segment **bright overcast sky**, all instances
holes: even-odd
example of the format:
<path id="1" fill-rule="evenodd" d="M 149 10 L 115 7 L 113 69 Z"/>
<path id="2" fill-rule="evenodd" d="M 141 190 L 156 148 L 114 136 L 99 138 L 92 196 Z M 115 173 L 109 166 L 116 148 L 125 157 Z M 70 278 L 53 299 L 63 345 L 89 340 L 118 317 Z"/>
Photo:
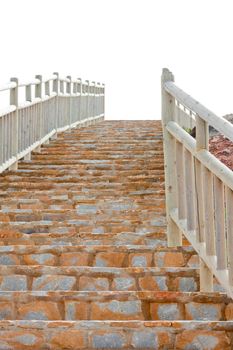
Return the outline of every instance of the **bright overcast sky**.
<path id="1" fill-rule="evenodd" d="M 178 85 L 219 115 L 233 112 L 233 26 L 232 22 L 233 6 L 232 0 L 108 0 L 7 0 L 0 3 L 0 28 L 1 38 L 0 85 L 8 81 L 9 77 L 30 78 L 37 74 L 48 75 L 55 71 L 64 76 L 70 74 L 74 77 L 106 82 L 106 119 L 160 119 L 160 77 L 162 67 L 168 67 L 173 71 Z"/>

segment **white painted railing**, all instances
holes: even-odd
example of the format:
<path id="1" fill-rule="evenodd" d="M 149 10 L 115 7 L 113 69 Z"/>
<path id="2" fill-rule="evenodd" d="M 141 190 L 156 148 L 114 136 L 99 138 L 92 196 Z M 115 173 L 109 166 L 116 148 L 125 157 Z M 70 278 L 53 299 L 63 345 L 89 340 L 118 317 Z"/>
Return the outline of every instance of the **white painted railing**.
<path id="1" fill-rule="evenodd" d="M 8 91 L 10 96 L 10 103 L 8 108 L 0 113 L 0 173 L 8 168 L 17 169 L 18 160 L 22 158 L 30 160 L 31 150 L 39 150 L 41 144 L 48 142 L 51 137 L 56 137 L 57 132 L 63 131 L 74 127 L 78 125 L 88 125 L 104 118 L 104 108 L 105 88 L 104 84 L 86 81 L 82 82 L 82 79 L 72 79 L 69 75 L 65 78 L 59 77 L 58 73 L 54 73 L 54 75 L 47 79 L 43 79 L 41 75 L 37 75 L 34 80 L 27 82 L 20 83 L 17 78 L 12 78 L 9 84 L 0 87 L 0 92 L 4 91 Z M 24 102 L 19 104 L 19 94 L 22 89 L 24 90 Z"/>
<path id="2" fill-rule="evenodd" d="M 200 283 L 202 291 L 213 291 L 213 274 L 226 290 L 229 296 L 233 298 L 233 176 L 233 172 L 209 152 L 209 124 L 233 141 L 233 125 L 225 119 L 217 116 L 175 85 L 173 75 L 168 69 L 164 69 L 162 76 L 162 117 L 164 140 L 165 179 L 166 197 L 166 204 L 168 227 L 168 246 L 182 246 L 182 234 L 186 237 L 200 256 Z M 196 125 L 196 140 L 184 129 Z"/>

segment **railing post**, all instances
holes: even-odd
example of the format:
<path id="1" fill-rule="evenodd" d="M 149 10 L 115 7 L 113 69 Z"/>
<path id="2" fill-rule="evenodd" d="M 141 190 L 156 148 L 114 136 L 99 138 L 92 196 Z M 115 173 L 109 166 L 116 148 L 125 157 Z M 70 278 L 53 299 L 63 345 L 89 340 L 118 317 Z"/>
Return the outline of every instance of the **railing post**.
<path id="1" fill-rule="evenodd" d="M 42 106 L 42 102 L 41 100 L 39 104 L 39 108 L 38 119 L 39 117 L 38 126 L 38 140 L 41 140 L 42 136 L 42 131 L 43 123 L 42 119 L 43 115 Z M 41 81 L 40 82 L 40 83 L 36 85 L 35 86 L 35 97 L 41 99 L 42 101 L 42 76 L 40 75 L 36 75 L 35 78 Z M 35 152 L 40 152 L 41 149 L 41 145 L 39 145 L 39 146 L 35 148 Z"/>
<path id="2" fill-rule="evenodd" d="M 17 170 L 18 168 L 18 140 L 19 134 L 18 136 L 19 131 L 18 124 L 19 123 L 18 118 L 18 78 L 11 78 L 10 81 L 16 83 L 16 87 L 10 90 L 10 105 L 14 105 L 16 108 L 15 114 L 14 133 L 14 137 L 12 141 L 11 139 L 12 145 L 13 153 L 16 158 L 16 162 L 12 164 L 9 168 L 11 170 Z"/>
<path id="3" fill-rule="evenodd" d="M 25 90 L 25 98 L 27 102 L 32 102 L 32 91 L 31 84 L 27 84 L 29 85 L 26 85 Z M 30 161 L 31 159 L 31 152 L 28 153 L 24 156 L 24 160 Z M 31 124 L 31 118 L 29 121 L 29 124 Z M 31 136 L 29 134 L 29 140 Z M 31 130 L 30 126 L 29 129 L 30 130 Z M 30 141 L 29 143 L 31 143 Z"/>
<path id="4" fill-rule="evenodd" d="M 103 114 L 102 112 L 103 116 L 104 117 L 102 117 L 104 121 L 105 117 L 105 85 L 103 82 L 102 86 L 103 84 Z"/>
<path id="5" fill-rule="evenodd" d="M 165 68 L 162 73 L 161 83 L 162 101 L 162 114 L 163 134 L 164 156 L 165 180 L 166 209 L 167 219 L 167 227 L 168 245 L 169 247 L 182 245 L 182 234 L 178 227 L 172 219 L 170 215 L 171 210 L 178 207 L 177 186 L 176 181 L 176 177 L 174 173 L 176 166 L 175 140 L 167 130 L 166 125 L 175 118 L 175 99 L 169 94 L 165 91 L 164 87 L 164 83 L 170 81 L 174 81 L 174 76 L 169 70 Z"/>
<path id="6" fill-rule="evenodd" d="M 89 80 L 85 80 L 86 86 L 85 92 L 86 94 L 86 118 L 84 118 L 88 120 L 85 122 L 85 126 L 88 126 L 88 122 L 90 109 L 89 105 L 90 103 L 90 82 Z"/>
<path id="7" fill-rule="evenodd" d="M 83 112 L 83 99 L 82 95 L 83 91 L 82 79 L 80 78 L 78 78 L 79 82 L 77 89 L 77 93 L 78 91 L 80 95 L 79 96 L 79 126 L 81 121 L 82 120 Z"/>
<path id="8" fill-rule="evenodd" d="M 49 80 L 45 82 L 45 95 L 50 96 L 50 81 Z"/>
<path id="9" fill-rule="evenodd" d="M 71 108 L 71 97 L 72 99 L 71 95 L 72 91 L 71 90 L 71 76 L 69 75 L 65 78 L 69 79 L 69 82 L 67 82 L 66 87 L 66 93 L 69 94 L 69 102 L 68 113 L 68 117 L 69 131 L 71 131 L 71 111 L 72 113 Z"/>
<path id="10" fill-rule="evenodd" d="M 100 82 L 97 82 L 97 116 L 100 116 L 100 101 L 101 103 L 100 94 Z"/>
<path id="11" fill-rule="evenodd" d="M 53 112 L 52 114 L 50 102 L 49 100 L 49 104 L 45 104 L 45 116 L 46 116 L 44 121 L 46 130 L 46 132 L 51 132 L 52 129 L 51 124 L 51 119 Z M 45 90 L 45 95 L 48 96 L 49 99 L 51 95 L 50 82 L 50 80 L 49 80 L 47 81 L 46 81 L 44 86 Z M 49 138 L 45 143 L 45 144 L 49 144 L 49 140 L 50 142 Z"/>
<path id="12" fill-rule="evenodd" d="M 213 275 L 212 273 L 204 261 L 200 258 L 200 291 L 203 292 L 212 292 L 213 290 Z"/>
<path id="13" fill-rule="evenodd" d="M 206 229 L 200 224 L 204 221 L 206 225 L 206 220 L 205 216 L 204 207 L 202 202 L 207 200 L 203 192 L 204 181 L 203 176 L 203 170 L 201 166 L 200 167 L 196 167 L 195 171 L 196 175 L 196 185 L 197 211 L 199 227 L 198 228 L 199 238 L 203 238 L 204 235 L 209 232 L 211 228 Z M 201 118 L 196 114 L 196 151 L 205 150 L 209 150 L 209 128 L 208 123 Z M 200 290 L 204 292 L 209 292 L 213 291 L 213 274 L 211 271 L 202 259 L 200 259 Z M 207 203 L 212 207 L 214 203 Z M 208 225 L 212 225 L 213 223 L 207 222 Z M 211 238 L 205 237 L 205 241 Z M 211 200 L 213 199 L 211 195 Z M 211 191 L 213 190 L 211 187 Z M 205 207 L 205 211 L 207 210 Z M 207 194 L 210 195 L 210 193 Z"/>
<path id="14" fill-rule="evenodd" d="M 78 96 L 78 83 L 75 81 L 73 84 L 73 90 L 72 88 L 74 99 L 74 106 L 75 106 L 73 111 L 73 115 L 71 115 L 71 125 L 74 122 L 78 122 L 79 120 L 79 103 L 76 102 L 80 102 L 80 100 Z M 74 117 L 75 114 L 75 119 Z"/>
<path id="15" fill-rule="evenodd" d="M 96 84 L 95 81 L 92 81 L 92 107 L 91 111 L 92 109 L 92 113 L 91 117 L 94 118 L 95 116 L 95 88 Z M 91 122 L 94 123 L 94 121 Z"/>
<path id="16" fill-rule="evenodd" d="M 56 93 L 55 110 L 55 119 L 54 124 L 56 132 L 53 136 L 54 139 L 57 138 L 58 122 L 58 117 L 59 101 L 59 74 L 58 72 L 54 72 L 53 75 L 55 75 L 57 77 L 54 81 L 53 79 L 53 92 Z"/>

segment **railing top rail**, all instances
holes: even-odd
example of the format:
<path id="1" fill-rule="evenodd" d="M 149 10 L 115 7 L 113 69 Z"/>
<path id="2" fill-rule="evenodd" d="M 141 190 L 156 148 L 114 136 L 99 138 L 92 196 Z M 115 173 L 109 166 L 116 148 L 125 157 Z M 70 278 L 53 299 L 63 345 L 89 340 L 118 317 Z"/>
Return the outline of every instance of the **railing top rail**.
<path id="1" fill-rule="evenodd" d="M 233 141 L 233 126 L 230 122 L 223 118 L 218 116 L 204 106 L 181 89 L 174 84 L 174 83 L 170 81 L 163 84 L 164 89 L 182 104 L 189 109 L 197 114 L 201 118 L 227 137 L 229 140 Z"/>
<path id="2" fill-rule="evenodd" d="M 13 89 L 17 86 L 16 82 L 10 82 L 5 84 L 1 86 L 0 87 L 0 92 L 2 91 L 6 91 L 12 89 Z"/>
<path id="3" fill-rule="evenodd" d="M 40 80 L 35 78 L 36 79 L 32 79 L 27 81 L 20 82 L 18 85 L 18 87 L 25 87 L 31 85 L 37 85 L 41 83 L 41 82 Z"/>
<path id="4" fill-rule="evenodd" d="M 87 85 L 92 86 L 99 86 L 103 88 L 106 87 L 104 83 L 97 82 L 91 81 L 93 82 L 89 82 L 89 79 L 84 81 L 80 78 L 75 79 L 66 77 L 62 77 L 58 76 L 54 73 L 53 75 L 49 77 L 42 80 L 36 78 L 34 79 L 24 81 L 17 83 L 13 81 L 0 86 L 0 92 L 9 90 L 13 89 L 17 87 L 21 88 L 22 87 L 26 87 L 30 85 L 37 85 L 42 83 L 46 83 L 50 81 L 53 81 L 57 79 L 61 82 L 68 83 L 76 83 L 81 84 L 87 86 Z"/>

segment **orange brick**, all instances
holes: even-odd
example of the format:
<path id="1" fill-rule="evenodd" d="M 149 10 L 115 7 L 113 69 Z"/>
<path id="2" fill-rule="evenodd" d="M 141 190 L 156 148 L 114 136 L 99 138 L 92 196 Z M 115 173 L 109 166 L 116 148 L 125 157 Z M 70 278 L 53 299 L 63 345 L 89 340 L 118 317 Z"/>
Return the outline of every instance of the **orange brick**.
<path id="1" fill-rule="evenodd" d="M 154 320 L 180 320 L 184 319 L 184 318 L 181 305 L 180 305 L 176 303 L 152 303 L 150 306 L 151 319 Z"/>
<path id="2" fill-rule="evenodd" d="M 139 285 L 142 290 L 151 290 L 151 291 L 159 289 L 158 288 L 158 287 L 154 277 L 152 276 L 144 276 L 146 277 L 139 278 Z"/>
<path id="3" fill-rule="evenodd" d="M 57 350 L 64 349 L 77 350 L 81 349 L 86 348 L 86 340 L 85 333 L 84 331 L 76 330 L 66 330 L 53 335 L 50 341 L 51 350 Z"/>
<path id="4" fill-rule="evenodd" d="M 79 280 L 79 290 L 83 291 L 87 290 L 88 291 L 109 290 L 109 282 L 107 278 L 97 277 L 93 277 L 82 276 Z"/>
<path id="5" fill-rule="evenodd" d="M 56 256 L 50 253 L 46 253 L 44 254 L 36 254 L 24 255 L 23 259 L 25 264 L 28 265 L 45 265 L 52 266 L 56 264 Z"/>
<path id="6" fill-rule="evenodd" d="M 225 331 L 214 331 L 192 330 L 186 330 L 179 334 L 178 334 L 176 338 L 175 349 L 180 350 L 182 350 L 186 348 L 199 348 L 199 347 L 203 350 L 215 350 L 230 349 L 229 344 L 230 346 L 230 341 L 225 332 Z"/>
<path id="7" fill-rule="evenodd" d="M 13 310 L 13 304 L 8 302 L 1 302 L 0 305 L 0 319 L 3 320 L 12 320 L 14 315 Z"/>
<path id="8" fill-rule="evenodd" d="M 15 349 L 19 350 L 24 349 L 26 350 L 43 349 L 45 344 L 43 337 L 43 336 L 40 331 L 36 331 L 32 329 L 26 330 L 28 329 L 26 329 L 19 330 L 21 331 L 16 330 L 1 332 L 1 341 L 3 344 L 7 344 L 7 349 Z"/>
<path id="9" fill-rule="evenodd" d="M 60 265 L 63 266 L 88 266 L 88 253 L 82 252 L 75 252 L 73 253 L 65 253 L 61 254 L 60 261 Z"/>
<path id="10" fill-rule="evenodd" d="M 210 321 L 221 320 L 222 316 L 222 314 L 223 304 L 203 303 L 190 302 L 185 305 L 186 319 L 189 320 L 208 320 Z"/>
<path id="11" fill-rule="evenodd" d="M 121 267 L 123 266 L 123 262 L 125 257 L 125 253 L 110 253 L 102 252 L 96 254 L 94 265 L 97 266 L 116 267 Z"/>
<path id="12" fill-rule="evenodd" d="M 225 314 L 226 320 L 233 320 L 233 303 L 231 303 L 227 305 L 225 310 Z"/>
<path id="13" fill-rule="evenodd" d="M 84 302 L 68 301 L 66 302 L 65 303 L 65 319 L 68 320 L 72 321 L 79 320 L 87 320 L 88 318 L 88 303 Z"/>
<path id="14" fill-rule="evenodd" d="M 56 303 L 52 302 L 40 301 L 35 301 L 30 303 L 24 304 L 19 306 L 17 311 L 18 317 L 18 319 L 39 320 L 61 320 L 62 318 L 60 314 L 59 309 Z"/>
<path id="15" fill-rule="evenodd" d="M 164 258 L 164 267 L 180 267 L 185 266 L 185 262 L 183 254 L 180 252 L 166 252 Z"/>
<path id="16" fill-rule="evenodd" d="M 138 300 L 125 301 L 111 300 L 112 301 L 104 302 L 93 302 L 91 306 L 91 320 L 142 320 L 144 319 L 141 308 L 141 302 Z"/>
<path id="17" fill-rule="evenodd" d="M 136 267 L 151 267 L 152 265 L 152 254 L 150 253 L 140 253 L 134 254 L 136 253 L 132 253 L 130 254 L 129 255 L 129 266 Z"/>

